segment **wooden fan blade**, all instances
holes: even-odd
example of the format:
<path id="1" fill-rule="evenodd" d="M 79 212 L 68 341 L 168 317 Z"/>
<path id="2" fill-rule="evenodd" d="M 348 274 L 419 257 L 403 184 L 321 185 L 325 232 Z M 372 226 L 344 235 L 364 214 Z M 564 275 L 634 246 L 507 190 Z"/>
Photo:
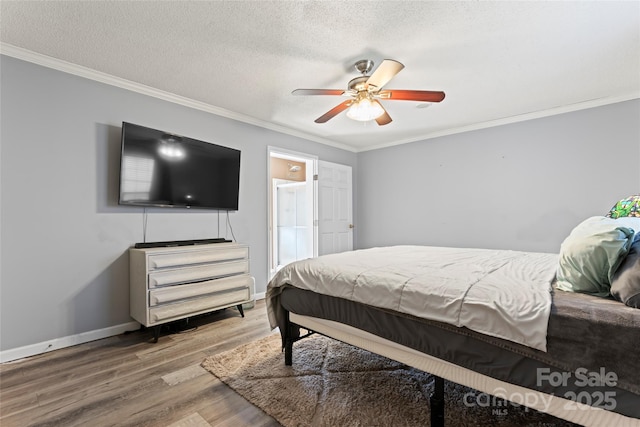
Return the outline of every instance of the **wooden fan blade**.
<path id="1" fill-rule="evenodd" d="M 354 100 L 350 99 L 338 105 L 326 113 L 315 120 L 316 123 L 324 123 L 326 122 L 340 113 L 350 107 Z"/>
<path id="2" fill-rule="evenodd" d="M 399 72 L 404 68 L 403 64 L 395 60 L 385 59 L 369 78 L 367 81 L 367 85 L 376 87 L 377 89 L 381 89 L 385 85 Z"/>
<path id="3" fill-rule="evenodd" d="M 376 100 L 372 101 L 375 102 L 379 104 L 380 106 L 384 111 L 384 113 L 380 116 L 375 119 L 378 125 L 381 126 L 385 125 L 391 122 L 392 120 L 388 113 L 384 108 L 381 103 Z"/>
<path id="4" fill-rule="evenodd" d="M 337 95 L 339 96 L 344 94 L 345 92 L 344 90 L 322 89 L 297 89 L 291 92 L 294 95 Z"/>
<path id="5" fill-rule="evenodd" d="M 397 90 L 385 90 L 378 93 L 377 96 L 382 99 L 401 100 L 405 100 L 427 102 L 441 102 L 445 97 L 445 93 L 440 91 L 430 91 L 408 90 Z"/>

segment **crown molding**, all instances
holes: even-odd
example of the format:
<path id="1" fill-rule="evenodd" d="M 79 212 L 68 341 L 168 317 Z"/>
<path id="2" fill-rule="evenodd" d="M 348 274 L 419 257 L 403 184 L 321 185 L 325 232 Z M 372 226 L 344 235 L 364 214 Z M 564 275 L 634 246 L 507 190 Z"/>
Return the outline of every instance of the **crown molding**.
<path id="1" fill-rule="evenodd" d="M 450 135 L 500 126 L 552 116 L 618 103 L 636 99 L 640 99 L 640 92 L 634 92 L 618 96 L 598 98 L 581 102 L 533 112 L 516 115 L 470 125 L 446 129 L 422 135 L 414 138 L 401 140 L 362 149 L 356 152 L 362 152 L 384 148 L 441 137 Z"/>
<path id="2" fill-rule="evenodd" d="M 356 152 L 353 147 L 334 141 L 312 135 L 280 125 L 261 120 L 198 101 L 115 76 L 89 68 L 15 46 L 5 43 L 0 43 L 0 54 L 8 56 L 67 73 L 159 99 L 241 122 L 296 137 L 341 149 L 352 152 Z"/>
<path id="3" fill-rule="evenodd" d="M 470 125 L 446 129 L 421 135 L 416 137 L 394 141 L 365 148 L 358 148 L 279 125 L 244 115 L 205 103 L 164 91 L 145 85 L 121 78 L 86 67 L 4 43 L 0 43 L 0 54 L 8 56 L 67 73 L 149 96 L 184 106 L 266 129 L 356 153 L 363 152 L 441 137 L 466 132 L 478 130 L 515 123 L 622 102 L 640 98 L 640 91 L 617 96 L 599 98 L 539 111 L 536 111 Z"/>

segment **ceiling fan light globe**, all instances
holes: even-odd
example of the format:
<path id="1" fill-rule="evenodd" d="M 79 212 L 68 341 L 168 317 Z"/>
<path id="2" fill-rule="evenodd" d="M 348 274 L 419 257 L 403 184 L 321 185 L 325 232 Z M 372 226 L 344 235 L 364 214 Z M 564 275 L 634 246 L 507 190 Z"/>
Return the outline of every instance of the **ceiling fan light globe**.
<path id="1" fill-rule="evenodd" d="M 361 121 L 368 121 L 373 120 L 379 117 L 384 114 L 384 110 L 378 102 L 373 102 L 366 98 L 353 103 L 346 113 L 348 117 L 354 120 Z"/>

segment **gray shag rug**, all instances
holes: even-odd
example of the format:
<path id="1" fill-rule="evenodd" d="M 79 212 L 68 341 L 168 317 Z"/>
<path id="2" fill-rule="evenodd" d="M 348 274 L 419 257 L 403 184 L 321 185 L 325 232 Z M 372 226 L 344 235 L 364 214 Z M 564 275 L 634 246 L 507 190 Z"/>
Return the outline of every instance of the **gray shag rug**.
<path id="1" fill-rule="evenodd" d="M 246 399 L 286 427 L 319 426 L 335 427 L 342 426 L 430 426 L 429 395 L 433 388 L 433 376 L 400 363 L 355 347 L 316 334 L 294 344 L 293 366 L 285 366 L 280 337 L 277 333 L 226 352 L 210 356 L 201 365 Z M 576 425 L 540 412 L 504 401 L 451 382 L 445 382 L 445 425 L 449 427 L 468 426 L 567 427 Z"/>

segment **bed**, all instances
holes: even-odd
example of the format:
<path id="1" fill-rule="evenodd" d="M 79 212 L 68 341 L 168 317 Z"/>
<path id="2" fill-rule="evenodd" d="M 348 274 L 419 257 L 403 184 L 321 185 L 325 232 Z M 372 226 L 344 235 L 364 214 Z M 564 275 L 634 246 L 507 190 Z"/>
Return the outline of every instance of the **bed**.
<path id="1" fill-rule="evenodd" d="M 434 375 L 436 380 L 431 400 L 432 425 L 443 425 L 443 383 L 447 380 L 586 426 L 640 426 L 640 373 L 637 354 L 640 328 L 640 311 L 612 299 L 555 289 L 558 255 L 515 251 L 414 246 L 395 246 L 360 250 L 295 262 L 280 270 L 268 284 L 266 296 L 269 320 L 273 328 L 280 327 L 286 364 L 292 364 L 292 347 L 301 336 L 301 329 L 325 335 L 401 362 Z"/>

